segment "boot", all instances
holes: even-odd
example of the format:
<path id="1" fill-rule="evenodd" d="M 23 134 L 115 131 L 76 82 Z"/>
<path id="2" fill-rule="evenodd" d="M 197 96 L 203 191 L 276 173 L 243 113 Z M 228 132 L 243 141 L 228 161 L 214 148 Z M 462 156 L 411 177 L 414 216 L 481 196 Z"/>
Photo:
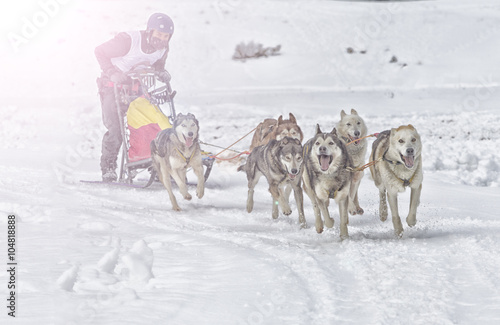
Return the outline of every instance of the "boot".
<path id="1" fill-rule="evenodd" d="M 102 171 L 102 178 L 103 182 L 113 182 L 117 181 L 117 176 L 116 172 L 114 168 L 107 168 Z"/>

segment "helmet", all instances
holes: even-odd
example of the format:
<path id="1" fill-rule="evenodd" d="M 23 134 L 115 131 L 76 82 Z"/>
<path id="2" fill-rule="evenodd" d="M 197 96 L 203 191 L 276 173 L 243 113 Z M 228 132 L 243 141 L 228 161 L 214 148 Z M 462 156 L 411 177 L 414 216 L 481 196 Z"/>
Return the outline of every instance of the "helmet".
<path id="1" fill-rule="evenodd" d="M 147 25 L 147 30 L 155 30 L 172 35 L 174 31 L 174 25 L 172 19 L 168 16 L 164 14 L 160 13 L 153 13 L 148 20 Z"/>

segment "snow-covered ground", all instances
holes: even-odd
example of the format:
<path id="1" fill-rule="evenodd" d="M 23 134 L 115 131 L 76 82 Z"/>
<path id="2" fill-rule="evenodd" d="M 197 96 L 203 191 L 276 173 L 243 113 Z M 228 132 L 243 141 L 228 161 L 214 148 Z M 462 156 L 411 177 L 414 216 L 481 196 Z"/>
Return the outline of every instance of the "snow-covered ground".
<path id="1" fill-rule="evenodd" d="M 248 1 L 232 0 L 141 1 L 67 1 L 45 0 L 2 4 L 0 139 L 0 243 L 2 268 L 7 268 L 7 215 L 17 215 L 16 320 L 7 315 L 9 272 L 0 272 L 0 295 L 4 304 L 0 324 L 499 324 L 500 320 L 500 99 L 500 4 L 496 0 L 392 2 L 277 0 Z M 270 198 L 264 178 L 256 188 L 254 212 L 246 213 L 246 176 L 229 163 L 216 163 L 207 184 L 204 199 L 178 200 L 183 212 L 173 212 L 166 191 L 157 184 L 147 190 L 83 184 L 80 179 L 99 179 L 100 140 L 104 131 L 95 82 L 99 69 L 92 50 L 119 31 L 143 28 L 150 13 L 167 12 L 174 20 L 176 29 L 166 67 L 172 73 L 178 111 L 194 113 L 200 121 L 202 141 L 221 146 L 229 145 L 254 128 L 263 119 L 293 112 L 308 139 L 312 137 L 316 123 L 329 130 L 340 119 L 340 110 L 354 108 L 364 117 L 371 133 L 410 123 L 417 128 L 423 140 L 424 185 L 415 228 L 406 228 L 401 240 L 394 237 L 391 223 L 378 220 L 378 192 L 367 171 L 360 187 L 360 202 L 366 214 L 350 217 L 349 240 L 340 241 L 335 203 L 331 203 L 336 227 L 318 235 L 313 227 L 300 230 L 294 202 L 292 216 L 271 220 Z M 238 62 L 230 60 L 236 44 L 253 40 L 268 46 L 282 45 L 281 56 Z M 400 215 L 408 212 L 409 192 L 400 195 Z M 305 214 L 310 226 L 314 219 L 311 203 L 305 196 Z M 251 137 L 237 144 L 234 150 L 247 150 Z M 25 40 L 14 46 L 9 40 L 15 34 Z"/>

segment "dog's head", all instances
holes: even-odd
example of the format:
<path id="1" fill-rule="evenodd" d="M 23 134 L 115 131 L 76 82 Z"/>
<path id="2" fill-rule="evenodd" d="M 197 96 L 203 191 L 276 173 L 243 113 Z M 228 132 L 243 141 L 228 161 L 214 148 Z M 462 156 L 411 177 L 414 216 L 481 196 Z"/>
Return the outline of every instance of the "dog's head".
<path id="1" fill-rule="evenodd" d="M 177 136 L 180 141 L 184 143 L 186 147 L 190 147 L 198 140 L 199 124 L 197 118 L 193 114 L 189 113 L 185 115 L 181 113 L 179 113 L 174 121 L 173 127 Z"/>
<path id="2" fill-rule="evenodd" d="M 303 134 L 300 128 L 297 123 L 295 116 L 291 113 L 289 113 L 289 120 L 283 119 L 282 115 L 279 116 L 277 123 L 275 127 L 275 137 L 278 141 L 286 137 L 290 137 L 299 140 L 301 143 L 303 139 Z"/>
<path id="3" fill-rule="evenodd" d="M 290 179 L 294 179 L 300 174 L 303 161 L 303 157 L 302 146 L 299 140 L 289 137 L 285 137 L 279 141 L 280 150 L 279 153 L 279 158 L 281 162 L 285 167 L 287 172 Z"/>
<path id="4" fill-rule="evenodd" d="M 325 133 L 321 131 L 319 124 L 316 127 L 316 134 L 310 143 L 310 147 L 309 152 L 310 158 L 317 167 L 323 172 L 328 172 L 330 168 L 335 165 L 334 162 L 338 161 L 344 154 L 343 146 L 340 140 L 338 139 L 335 127 L 330 133 Z"/>
<path id="5" fill-rule="evenodd" d="M 393 157 L 397 155 L 402 163 L 409 169 L 413 168 L 415 161 L 421 154 L 421 140 L 419 135 L 416 129 L 411 125 L 401 126 L 400 127 L 391 129 L 390 138 L 390 149 L 393 153 Z"/>
<path id="6" fill-rule="evenodd" d="M 355 141 L 357 140 L 367 135 L 367 128 L 362 118 L 360 117 L 355 109 L 351 109 L 351 114 L 346 114 L 344 110 L 340 111 L 341 119 L 338 123 L 336 127 L 338 131 L 339 136 L 345 138 L 346 142 L 350 142 L 354 141 L 352 145 L 359 145 L 361 141 Z"/>

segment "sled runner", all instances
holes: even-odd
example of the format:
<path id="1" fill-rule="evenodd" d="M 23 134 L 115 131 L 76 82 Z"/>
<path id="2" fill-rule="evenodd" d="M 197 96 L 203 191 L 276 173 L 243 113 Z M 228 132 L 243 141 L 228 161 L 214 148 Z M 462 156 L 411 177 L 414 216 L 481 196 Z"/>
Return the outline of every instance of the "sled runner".
<path id="1" fill-rule="evenodd" d="M 121 116 L 120 112 L 122 105 L 128 105 L 127 112 L 120 125 L 122 136 L 122 155 L 119 167 L 118 182 L 122 183 L 131 184 L 139 173 L 146 171 L 150 174 L 149 179 L 142 187 L 148 187 L 155 181 L 156 174 L 152 166 L 150 143 L 160 131 L 171 127 L 176 114 L 173 98 L 177 93 L 171 89 L 170 77 L 166 80 L 159 80 L 158 76 L 152 68 L 143 66 L 135 69 L 128 74 L 133 83 L 126 85 L 114 85 L 117 113 Z M 204 174 L 205 182 L 208 178 L 214 161 L 209 152 L 203 152 L 203 164 L 206 169 Z M 168 116 L 164 113 L 163 109 L 168 110 Z"/>

